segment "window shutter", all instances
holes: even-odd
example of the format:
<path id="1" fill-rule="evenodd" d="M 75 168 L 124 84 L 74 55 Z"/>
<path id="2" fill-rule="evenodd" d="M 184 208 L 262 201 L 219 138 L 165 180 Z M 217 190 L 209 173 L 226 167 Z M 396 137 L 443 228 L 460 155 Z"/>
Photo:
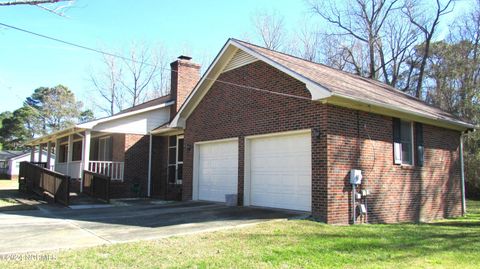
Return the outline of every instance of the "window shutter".
<path id="1" fill-rule="evenodd" d="M 415 141 L 417 153 L 417 159 L 416 164 L 419 166 L 423 166 L 424 160 L 424 149 L 423 130 L 423 124 L 419 123 L 415 123 Z"/>
<path id="2" fill-rule="evenodd" d="M 402 162 L 402 153 L 401 134 L 401 123 L 400 119 L 396 118 L 393 118 L 393 136 L 394 156 L 394 164 L 401 164 Z"/>

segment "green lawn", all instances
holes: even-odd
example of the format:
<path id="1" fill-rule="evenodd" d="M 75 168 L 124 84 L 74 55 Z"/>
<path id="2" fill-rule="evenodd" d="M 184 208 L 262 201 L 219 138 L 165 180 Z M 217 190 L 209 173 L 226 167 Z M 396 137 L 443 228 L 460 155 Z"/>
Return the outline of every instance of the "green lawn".
<path id="1" fill-rule="evenodd" d="M 0 179 L 0 190 L 5 189 L 18 189 L 18 180 Z"/>
<path id="2" fill-rule="evenodd" d="M 57 258 L 53 261 L 17 262 L 0 262 L 0 268 L 23 268 L 32 266 L 38 268 L 160 268 L 166 267 L 181 268 L 233 268 L 263 268 L 267 267 L 286 268 L 416 268 L 480 268 L 480 201 L 469 201 L 469 216 L 460 218 L 419 225 L 411 224 L 345 226 L 332 226 L 304 220 L 271 222 L 249 227 L 223 231 L 178 237 L 155 241 L 121 244 L 77 250 L 49 253 Z"/>

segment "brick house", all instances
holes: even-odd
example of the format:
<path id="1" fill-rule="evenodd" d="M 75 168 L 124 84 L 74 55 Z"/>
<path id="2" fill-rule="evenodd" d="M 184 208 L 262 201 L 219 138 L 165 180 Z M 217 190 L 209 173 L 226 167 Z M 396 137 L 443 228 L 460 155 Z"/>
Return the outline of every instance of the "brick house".
<path id="1" fill-rule="evenodd" d="M 230 38 L 170 124 L 153 131 L 156 135 L 176 128 L 184 138 L 182 199 L 224 201 L 226 194 L 238 194 L 238 205 L 271 207 L 310 211 L 315 219 L 332 224 L 346 224 L 361 220 L 376 223 L 420 221 L 461 215 L 464 204 L 462 145 L 462 133 L 474 129 L 472 125 L 380 82 L 364 78 Z M 354 199 L 349 178 L 351 169 L 360 169 L 363 175 L 363 184 L 356 186 L 358 191 L 368 190 L 370 195 Z M 367 216 L 353 212 L 362 212 L 361 204 L 366 202 Z"/>
<path id="2" fill-rule="evenodd" d="M 123 160 L 123 180 L 117 184 L 117 196 L 150 196 L 165 199 L 200 200 L 224 202 L 226 195 L 236 195 L 239 206 L 256 206 L 308 211 L 315 219 L 332 224 L 347 224 L 357 220 L 378 223 L 418 221 L 455 216 L 463 214 L 464 200 L 462 146 L 462 133 L 472 130 L 474 126 L 377 81 L 364 78 L 230 38 L 201 79 L 199 72 L 200 67 L 187 57 L 181 57 L 171 64 L 172 76 L 170 95 L 143 104 L 106 119 L 102 119 L 33 141 L 32 145 L 68 142 L 65 158 L 72 161 L 71 150 L 76 135 L 83 137 L 83 152 L 92 152 L 82 159 L 83 167 L 93 168 L 86 160 L 90 158 L 98 159 L 87 142 L 88 133 L 109 133 L 112 140 L 112 160 Z M 349 180 L 351 169 L 360 169 L 363 176 L 361 184 L 355 186 L 360 194 L 369 191 L 369 195 L 356 198 Z M 126 124 L 132 122 L 129 112 L 147 122 L 146 128 L 135 127 L 127 131 L 114 128 L 120 120 Z M 140 187 L 140 193 L 131 193 L 134 184 Z M 107 124 L 110 129 L 99 128 Z M 363 214 L 363 204 L 368 214 Z M 63 156 L 61 149 L 56 156 Z"/>

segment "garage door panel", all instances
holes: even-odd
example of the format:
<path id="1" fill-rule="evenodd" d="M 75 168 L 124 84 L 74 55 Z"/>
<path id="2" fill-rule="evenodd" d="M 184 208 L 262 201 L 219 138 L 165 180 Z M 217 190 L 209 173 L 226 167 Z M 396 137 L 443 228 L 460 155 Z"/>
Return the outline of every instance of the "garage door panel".
<path id="1" fill-rule="evenodd" d="M 310 211 L 311 209 L 311 142 L 310 133 L 302 133 L 289 135 L 257 138 L 251 139 L 250 144 L 250 202 L 252 205 Z"/>
<path id="2" fill-rule="evenodd" d="M 200 200 L 216 201 L 221 202 L 225 202 L 225 194 L 233 194 L 238 192 L 238 141 L 228 141 L 226 142 L 216 142 L 201 144 L 198 147 L 199 152 L 198 157 L 198 196 Z"/>

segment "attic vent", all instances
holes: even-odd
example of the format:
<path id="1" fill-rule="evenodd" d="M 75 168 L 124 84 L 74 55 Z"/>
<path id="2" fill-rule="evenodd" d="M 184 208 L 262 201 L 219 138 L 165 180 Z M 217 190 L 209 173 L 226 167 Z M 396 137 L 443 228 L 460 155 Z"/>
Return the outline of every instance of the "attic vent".
<path id="1" fill-rule="evenodd" d="M 235 54 L 228 64 L 226 66 L 222 72 L 226 72 L 245 65 L 249 64 L 258 60 L 258 59 L 243 51 L 239 49 Z"/>

